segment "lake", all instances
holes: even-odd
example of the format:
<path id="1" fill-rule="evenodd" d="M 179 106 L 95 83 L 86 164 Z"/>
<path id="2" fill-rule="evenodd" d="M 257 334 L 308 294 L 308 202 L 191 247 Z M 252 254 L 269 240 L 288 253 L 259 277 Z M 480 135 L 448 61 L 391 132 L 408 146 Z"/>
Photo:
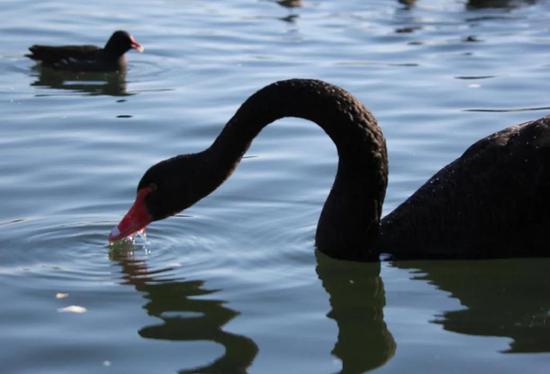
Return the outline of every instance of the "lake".
<path id="1" fill-rule="evenodd" d="M 210 196 L 176 216 L 150 225 L 145 238 L 113 247 L 106 237 L 134 200 L 137 183 L 150 165 L 179 153 L 198 152 L 209 145 L 238 107 L 253 92 L 274 81 L 296 77 L 322 79 L 349 90 L 374 113 L 386 136 L 390 163 L 389 185 L 383 213 L 389 213 L 436 171 L 459 156 L 474 141 L 507 126 L 549 114 L 548 86 L 550 77 L 550 1 L 464 0 L 371 1 L 271 0 L 188 1 L 154 0 L 74 2 L 64 1 L 5 0 L 0 3 L 1 24 L 0 77 L 0 204 L 0 372 L 5 373 L 365 373 L 550 373 L 550 259 L 510 259 L 475 261 L 414 261 L 367 263 L 336 261 L 314 250 L 315 225 L 335 174 L 337 159 L 335 147 L 321 129 L 301 119 L 283 119 L 263 130 L 232 177 Z M 144 54 L 129 52 L 126 73 L 77 74 L 53 71 L 23 57 L 31 44 L 103 44 L 116 29 L 129 30 L 145 48 Z"/>

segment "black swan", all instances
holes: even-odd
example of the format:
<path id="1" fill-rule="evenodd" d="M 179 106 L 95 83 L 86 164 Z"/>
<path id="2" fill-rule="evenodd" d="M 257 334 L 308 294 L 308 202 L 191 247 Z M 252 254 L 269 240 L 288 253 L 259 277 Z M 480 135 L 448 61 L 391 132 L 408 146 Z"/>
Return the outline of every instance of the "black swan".
<path id="1" fill-rule="evenodd" d="M 127 51 L 133 48 L 142 53 L 144 49 L 136 40 L 132 35 L 125 31 L 115 31 L 107 42 L 103 49 L 93 45 L 77 45 L 55 46 L 34 45 L 28 49 L 32 52 L 25 56 L 35 60 L 41 61 L 43 65 L 61 70 L 80 71 L 110 71 L 123 70 L 127 64 L 124 55 Z"/>
<path id="2" fill-rule="evenodd" d="M 316 231 L 316 245 L 319 250 L 335 258 L 364 261 L 378 259 L 381 252 L 397 258 L 481 258 L 539 256 L 550 255 L 550 248 L 546 236 L 550 229 L 550 117 L 510 127 L 478 141 L 456 160 L 438 172 L 407 200 L 381 220 L 381 215 L 387 182 L 387 157 L 385 139 L 374 117 L 357 99 L 342 89 L 322 81 L 295 79 L 271 84 L 257 92 L 245 101 L 210 147 L 200 153 L 177 156 L 160 162 L 149 169 L 139 182 L 136 201 L 124 218 L 110 233 L 109 241 L 119 240 L 143 228 L 151 222 L 176 214 L 211 193 L 231 175 L 254 138 L 265 126 L 282 117 L 300 117 L 317 123 L 335 143 L 339 158 L 337 173 L 332 188 L 323 208 Z"/>

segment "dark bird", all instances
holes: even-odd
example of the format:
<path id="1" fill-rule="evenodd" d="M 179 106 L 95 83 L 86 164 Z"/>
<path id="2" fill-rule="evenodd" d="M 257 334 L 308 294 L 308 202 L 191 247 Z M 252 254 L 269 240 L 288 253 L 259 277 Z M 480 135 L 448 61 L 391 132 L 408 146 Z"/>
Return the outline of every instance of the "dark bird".
<path id="1" fill-rule="evenodd" d="M 480 258 L 550 256 L 548 237 L 550 229 L 550 116 L 534 121 L 510 127 L 480 140 L 471 146 L 462 156 L 439 171 L 408 199 L 382 220 L 381 213 L 386 190 L 388 165 L 385 139 L 373 115 L 352 95 L 337 87 L 321 81 L 296 79 L 271 84 L 248 98 L 226 125 L 210 147 L 200 153 L 177 156 L 160 162 L 149 169 L 138 184 L 136 201 L 127 214 L 109 236 L 110 241 L 121 239 L 143 228 L 151 222 L 176 214 L 211 193 L 231 175 L 257 134 L 268 124 L 283 117 L 300 117 L 317 123 L 335 143 L 339 158 L 337 173 L 331 190 L 322 210 L 316 233 L 316 247 L 331 257 L 352 260 L 378 260 L 380 253 L 388 253 L 395 258 Z"/>
<path id="2" fill-rule="evenodd" d="M 32 52 L 26 55 L 26 56 L 34 60 L 41 61 L 44 66 L 48 66 L 59 70 L 82 71 L 113 71 L 125 69 L 126 65 L 125 53 L 131 49 L 135 49 L 141 53 L 144 49 L 136 40 L 132 35 L 125 31 L 115 31 L 102 49 L 93 45 L 76 45 L 54 46 L 34 45 L 28 49 Z"/>

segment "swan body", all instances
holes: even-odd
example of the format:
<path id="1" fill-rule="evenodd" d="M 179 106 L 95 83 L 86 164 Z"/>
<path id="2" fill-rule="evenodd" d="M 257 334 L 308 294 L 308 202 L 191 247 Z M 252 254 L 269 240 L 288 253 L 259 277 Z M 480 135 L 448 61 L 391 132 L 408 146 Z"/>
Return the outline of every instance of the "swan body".
<path id="1" fill-rule="evenodd" d="M 152 221 L 168 217 L 190 206 L 213 191 L 231 175 L 254 138 L 266 125 L 283 117 L 300 117 L 317 123 L 335 143 L 339 159 L 336 177 L 319 219 L 316 234 L 316 245 L 319 250 L 335 258 L 364 261 L 378 259 L 381 252 L 388 253 L 396 258 L 476 258 L 550 255 L 550 251 L 544 239 L 550 225 L 550 117 L 508 128 L 478 141 L 459 158 L 441 170 L 407 200 L 381 221 L 381 213 L 387 184 L 388 166 L 385 139 L 373 115 L 351 94 L 331 84 L 315 80 L 294 79 L 274 83 L 261 89 L 245 101 L 210 147 L 199 153 L 179 156 L 159 162 L 145 173 L 138 185 L 136 201 L 127 214 L 109 236 L 109 240 L 118 240 L 143 228 Z"/>
<path id="2" fill-rule="evenodd" d="M 485 258 L 550 256 L 550 246 L 547 242 L 547 233 L 550 228 L 550 116 L 538 120 L 509 127 L 480 140 L 468 148 L 462 156 L 440 170 L 410 197 L 382 220 L 379 244 L 396 258 Z"/>

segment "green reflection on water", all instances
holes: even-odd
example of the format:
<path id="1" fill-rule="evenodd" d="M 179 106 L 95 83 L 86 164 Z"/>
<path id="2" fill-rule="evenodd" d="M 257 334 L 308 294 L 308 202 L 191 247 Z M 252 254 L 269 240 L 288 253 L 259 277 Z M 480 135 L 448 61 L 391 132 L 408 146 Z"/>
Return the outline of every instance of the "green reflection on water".
<path id="1" fill-rule="evenodd" d="M 506 337 L 512 339 L 505 353 L 550 352 L 550 281 L 548 274 L 550 259 L 508 259 L 480 261 L 404 261 L 392 263 L 395 267 L 415 270 L 413 280 L 428 281 L 460 301 L 466 309 L 446 311 L 431 322 L 440 325 L 446 330 L 469 335 Z M 149 315 L 160 319 L 162 323 L 141 327 L 138 332 L 142 338 L 178 341 L 205 341 L 214 342 L 224 347 L 223 356 L 201 367 L 182 369 L 180 373 L 200 372 L 205 373 L 233 372 L 246 373 L 259 353 L 258 345 L 249 337 L 224 331 L 223 327 L 240 313 L 224 306 L 224 300 L 196 298 L 197 296 L 212 295 L 218 291 L 205 288 L 202 280 L 172 280 L 163 275 L 168 269 L 150 271 L 145 260 L 134 258 L 131 243 L 110 249 L 110 259 L 122 266 L 122 284 L 131 285 L 149 301 L 143 307 Z M 339 331 L 331 353 L 341 361 L 343 373 L 365 372 L 382 366 L 394 356 L 397 344 L 384 321 L 385 291 L 380 272 L 380 263 L 360 263 L 335 260 L 316 252 L 317 265 L 316 270 L 323 287 L 329 296 L 330 308 L 326 316 L 336 322 Z"/>
<path id="2" fill-rule="evenodd" d="M 316 251 L 317 265 L 316 270 L 324 288 L 329 295 L 331 310 L 327 316 L 336 321 L 339 333 L 332 353 L 342 361 L 342 373 L 358 373 L 368 371 L 384 364 L 395 354 L 396 344 L 384 321 L 383 308 L 385 304 L 385 294 L 383 282 L 380 276 L 380 263 L 363 263 L 334 260 Z"/>
<path id="3" fill-rule="evenodd" d="M 176 281 L 155 279 L 158 272 L 150 272 L 145 260 L 134 258 L 130 242 L 110 249 L 110 259 L 119 263 L 123 273 L 123 284 L 132 285 L 149 300 L 143 307 L 148 315 L 156 317 L 163 321 L 159 324 L 142 327 L 138 332 L 141 337 L 149 339 L 157 339 L 177 341 L 211 341 L 222 345 L 225 350 L 223 356 L 205 366 L 181 370 L 180 373 L 222 373 L 229 372 L 233 373 L 246 372 L 259 351 L 255 342 L 248 337 L 227 332 L 221 328 L 240 313 L 224 306 L 224 301 L 220 300 L 194 298 L 195 297 L 214 293 L 217 291 L 205 289 L 203 281 Z"/>
<path id="4" fill-rule="evenodd" d="M 429 281 L 442 290 L 449 292 L 451 296 L 459 300 L 466 309 L 447 311 L 432 322 L 442 325 L 445 330 L 469 335 L 506 337 L 513 339 L 505 353 L 525 353 L 550 352 L 550 276 L 549 278 L 550 258 L 536 258 L 534 259 L 512 259 L 477 261 L 427 261 L 395 262 L 396 267 L 420 270 L 421 274 L 415 278 Z"/>

